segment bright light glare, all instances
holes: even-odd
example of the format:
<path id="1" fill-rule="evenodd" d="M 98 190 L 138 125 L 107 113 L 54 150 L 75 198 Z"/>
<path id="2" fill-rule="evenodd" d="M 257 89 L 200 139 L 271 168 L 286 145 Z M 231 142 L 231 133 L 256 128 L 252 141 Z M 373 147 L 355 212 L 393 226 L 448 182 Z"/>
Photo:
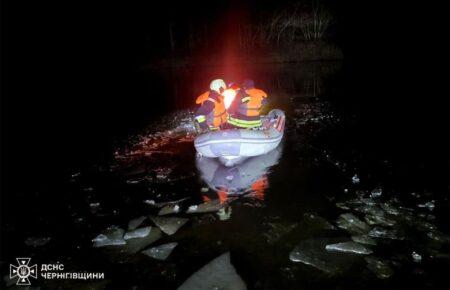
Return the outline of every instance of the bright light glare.
<path id="1" fill-rule="evenodd" d="M 228 109 L 234 99 L 236 95 L 236 91 L 232 89 L 227 89 L 223 92 L 224 100 L 224 104 L 226 109 Z"/>

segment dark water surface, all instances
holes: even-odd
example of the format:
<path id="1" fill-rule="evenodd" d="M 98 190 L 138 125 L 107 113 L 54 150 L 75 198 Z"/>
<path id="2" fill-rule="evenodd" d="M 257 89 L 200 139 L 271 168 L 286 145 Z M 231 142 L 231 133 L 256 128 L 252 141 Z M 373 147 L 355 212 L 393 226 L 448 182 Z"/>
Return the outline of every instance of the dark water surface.
<path id="1" fill-rule="evenodd" d="M 249 289 L 369 289 L 390 288 L 438 289 L 448 284 L 449 257 L 448 197 L 444 174 L 439 171 L 439 160 L 430 148 L 429 140 L 419 136 L 420 129 L 395 116 L 396 108 L 380 110 L 384 105 L 366 104 L 350 96 L 344 88 L 343 68 L 340 63 L 329 62 L 278 66 L 259 65 L 244 72 L 225 70 L 226 79 L 254 78 L 257 85 L 269 93 L 269 108 L 281 108 L 287 115 L 284 140 L 277 150 L 230 168 L 197 158 L 193 146 L 192 110 L 195 96 L 203 92 L 211 78 L 220 74 L 221 68 L 183 69 L 172 71 L 141 71 L 124 80 L 129 88 L 129 99 L 134 105 L 124 102 L 122 110 L 115 108 L 108 118 L 94 126 L 71 124 L 76 141 L 64 135 L 51 147 L 48 142 L 15 150 L 18 162 L 9 155 L 10 170 L 4 204 L 2 236 L 3 241 L 2 276 L 6 276 L 16 257 L 31 257 L 34 263 L 63 263 L 66 271 L 105 272 L 104 281 L 32 280 L 32 285 L 40 288 L 83 289 L 175 289 L 204 265 L 228 251 L 232 265 Z M 178 244 L 165 260 L 156 260 L 141 252 L 173 241 Z M 174 222 L 167 217 L 176 217 L 181 226 L 174 234 L 160 233 L 154 222 L 158 216 L 167 222 Z M 134 218 L 138 228 L 152 227 L 148 235 L 142 229 L 144 237 L 124 240 L 122 230 L 130 232 L 129 223 Z M 113 232 L 119 245 L 94 248 L 93 240 L 102 233 L 109 237 Z M 227 273 L 213 273 L 207 276 L 214 281 L 231 279 Z M 331 245 L 347 241 L 347 252 L 336 252 Z M 42 138 L 57 139 L 54 132 L 43 128 Z M 15 287 L 6 279 L 2 283 Z"/>

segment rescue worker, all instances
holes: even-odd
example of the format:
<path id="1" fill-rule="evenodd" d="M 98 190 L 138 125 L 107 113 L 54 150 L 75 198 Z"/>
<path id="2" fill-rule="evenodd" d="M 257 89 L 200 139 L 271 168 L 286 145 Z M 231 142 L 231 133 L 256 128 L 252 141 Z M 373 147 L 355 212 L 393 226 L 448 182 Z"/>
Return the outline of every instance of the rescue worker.
<path id="1" fill-rule="evenodd" d="M 253 80 L 245 80 L 243 84 L 241 89 L 238 90 L 233 102 L 228 110 L 229 115 L 228 118 L 228 123 L 238 128 L 251 129 L 257 128 L 261 127 L 262 123 L 260 117 L 261 110 L 264 104 L 266 103 L 267 95 L 264 91 L 255 88 Z"/>
<path id="2" fill-rule="evenodd" d="M 195 116 L 196 124 L 199 128 L 202 132 L 210 130 L 219 130 L 223 124 L 227 123 L 227 112 L 224 103 L 224 98 L 222 94 L 226 88 L 225 82 L 221 79 L 215 79 L 210 84 L 210 90 L 204 93 L 197 97 L 196 104 L 199 104 L 200 106 L 196 112 Z"/>

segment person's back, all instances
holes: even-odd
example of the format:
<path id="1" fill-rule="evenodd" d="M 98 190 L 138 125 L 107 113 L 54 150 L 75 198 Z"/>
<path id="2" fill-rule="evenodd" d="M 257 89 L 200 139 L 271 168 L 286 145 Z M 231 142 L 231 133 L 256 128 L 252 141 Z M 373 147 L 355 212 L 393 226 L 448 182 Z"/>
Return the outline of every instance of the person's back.
<path id="1" fill-rule="evenodd" d="M 228 119 L 228 123 L 235 127 L 240 128 L 250 129 L 262 126 L 260 116 L 262 107 L 265 103 L 267 98 L 267 94 L 263 91 L 255 88 L 252 80 L 245 80 L 242 87 L 243 88 L 239 89 L 233 102 L 228 110 L 229 115 Z"/>
<path id="2" fill-rule="evenodd" d="M 221 94 L 226 87 L 224 81 L 219 79 L 211 82 L 210 86 L 210 90 L 200 95 L 196 100 L 196 104 L 200 105 L 196 112 L 195 117 L 197 123 L 202 131 L 212 130 L 216 130 L 220 129 L 221 125 L 225 124 L 227 120 L 227 112 L 225 108 L 223 97 Z"/>

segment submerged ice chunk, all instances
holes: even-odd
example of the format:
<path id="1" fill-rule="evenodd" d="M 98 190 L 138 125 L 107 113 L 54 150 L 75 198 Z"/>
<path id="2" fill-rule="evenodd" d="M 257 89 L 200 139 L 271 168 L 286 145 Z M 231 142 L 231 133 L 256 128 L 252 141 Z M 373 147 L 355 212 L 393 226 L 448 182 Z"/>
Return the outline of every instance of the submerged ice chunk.
<path id="1" fill-rule="evenodd" d="M 115 246 L 127 244 L 123 237 L 124 235 L 124 230 L 120 228 L 112 228 L 99 235 L 92 240 L 94 244 L 93 247 Z"/>
<path id="2" fill-rule="evenodd" d="M 150 219 L 165 233 L 169 235 L 172 235 L 178 231 L 178 229 L 182 227 L 189 219 L 185 218 L 171 217 L 159 217 L 151 216 Z"/>
<path id="3" fill-rule="evenodd" d="M 273 244 L 277 242 L 284 236 L 288 234 L 294 230 L 298 225 L 294 223 L 282 222 L 267 222 L 268 229 L 264 232 L 263 236 L 265 237 L 268 244 Z"/>
<path id="4" fill-rule="evenodd" d="M 358 243 L 350 241 L 349 242 L 345 242 L 333 244 L 326 245 L 326 247 L 325 247 L 327 251 L 333 251 L 350 253 L 368 255 L 366 254 L 371 254 L 373 251 L 367 247 L 359 243 Z"/>
<path id="5" fill-rule="evenodd" d="M 377 258 L 371 257 L 366 257 L 365 259 L 367 263 L 367 268 L 373 272 L 378 278 L 382 279 L 386 279 L 393 275 L 393 271 L 391 267 L 390 267 L 388 262 Z"/>
<path id="6" fill-rule="evenodd" d="M 230 252 L 223 254 L 204 266 L 185 281 L 177 290 L 199 290 L 222 289 L 242 290 L 247 288 L 246 284 L 238 274 L 230 261 Z"/>
<path id="7" fill-rule="evenodd" d="M 166 260 L 173 250 L 177 245 L 176 241 L 171 243 L 169 243 L 158 246 L 142 251 L 142 253 L 152 258 L 159 260 Z"/>
<path id="8" fill-rule="evenodd" d="M 52 237 L 30 237 L 25 240 L 25 244 L 28 246 L 36 247 L 40 247 L 45 245 L 50 242 L 51 238 Z"/>
<path id="9" fill-rule="evenodd" d="M 135 229 L 126 233 L 124 237 L 125 241 L 126 240 L 137 238 L 141 238 L 145 237 L 150 233 L 151 229 L 151 227 L 149 226 L 147 227 L 146 227 Z"/>
<path id="10" fill-rule="evenodd" d="M 304 219 L 307 224 L 315 228 L 329 230 L 335 230 L 336 228 L 325 219 L 313 213 L 305 213 L 304 215 Z"/>
<path id="11" fill-rule="evenodd" d="M 128 225 L 128 229 L 130 230 L 134 230 L 135 229 L 143 223 L 143 222 L 146 218 L 146 216 L 143 216 L 136 218 L 129 221 Z"/>

